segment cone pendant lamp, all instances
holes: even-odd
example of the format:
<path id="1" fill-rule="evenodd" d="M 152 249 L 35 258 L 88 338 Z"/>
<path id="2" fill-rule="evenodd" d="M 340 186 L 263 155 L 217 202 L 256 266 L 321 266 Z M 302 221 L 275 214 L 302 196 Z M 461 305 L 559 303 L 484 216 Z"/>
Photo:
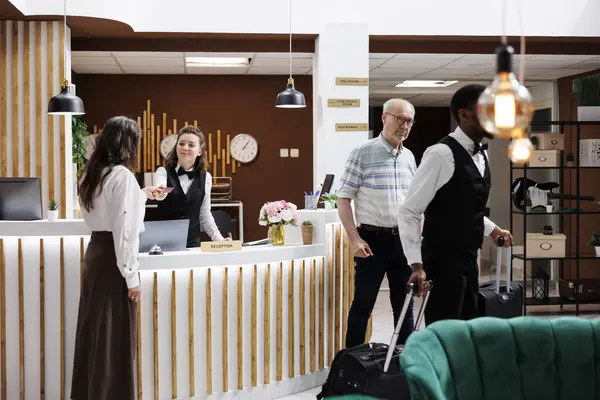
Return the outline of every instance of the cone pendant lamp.
<path id="1" fill-rule="evenodd" d="M 289 0 L 289 24 L 290 28 L 289 43 L 289 63 L 290 75 L 288 79 L 287 86 L 285 90 L 278 94 L 276 104 L 276 108 L 305 108 L 306 104 L 304 94 L 295 89 L 294 80 L 292 76 L 292 27 L 291 23 L 292 17 L 292 0 Z"/>
<path id="2" fill-rule="evenodd" d="M 65 78 L 61 89 L 61 93 L 52 97 L 48 104 L 48 114 L 55 115 L 80 115 L 85 114 L 84 107 L 82 100 L 73 93 L 73 88 L 70 84 L 67 78 L 67 70 L 66 55 L 67 51 L 66 40 L 66 35 L 67 25 L 66 21 L 67 17 L 66 4 L 66 0 L 64 0 L 64 26 L 63 33 L 64 31 L 63 41 L 65 57 L 64 63 L 65 67 L 64 74 Z"/>

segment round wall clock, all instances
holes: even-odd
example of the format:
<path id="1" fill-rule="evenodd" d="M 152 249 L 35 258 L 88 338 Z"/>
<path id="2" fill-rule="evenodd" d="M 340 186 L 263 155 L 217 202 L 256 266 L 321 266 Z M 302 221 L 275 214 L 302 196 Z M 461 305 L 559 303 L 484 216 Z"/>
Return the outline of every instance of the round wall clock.
<path id="1" fill-rule="evenodd" d="M 177 134 L 169 134 L 163 138 L 160 144 L 160 152 L 163 157 L 166 158 L 174 147 L 175 147 L 177 140 Z"/>
<path id="2" fill-rule="evenodd" d="M 98 138 L 98 134 L 90 134 L 92 135 L 87 135 L 83 140 L 85 148 L 85 159 L 88 160 L 90 159 L 93 152 L 95 150 L 97 138 Z"/>
<path id="3" fill-rule="evenodd" d="M 258 152 L 258 143 L 256 139 L 250 135 L 244 133 L 236 135 L 231 141 L 230 148 L 231 156 L 236 160 L 242 163 L 249 163 L 253 161 L 257 156 Z"/>

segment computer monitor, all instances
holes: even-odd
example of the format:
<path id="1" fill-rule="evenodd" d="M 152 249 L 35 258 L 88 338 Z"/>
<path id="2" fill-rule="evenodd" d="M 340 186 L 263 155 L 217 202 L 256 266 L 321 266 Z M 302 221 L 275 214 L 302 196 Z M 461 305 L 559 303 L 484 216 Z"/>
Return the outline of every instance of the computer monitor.
<path id="1" fill-rule="evenodd" d="M 31 220 L 39 220 L 43 219 L 43 215 L 40 178 L 34 177 L 16 177 L 12 178 L 0 178 L 0 220 L 26 221 Z"/>
<path id="2" fill-rule="evenodd" d="M 148 253 L 154 245 L 158 245 L 163 252 L 168 251 L 182 251 L 186 250 L 187 244 L 187 239 L 189 224 L 189 219 L 185 219 L 153 221 L 144 221 L 145 231 L 141 233 L 139 251 L 141 253 Z"/>

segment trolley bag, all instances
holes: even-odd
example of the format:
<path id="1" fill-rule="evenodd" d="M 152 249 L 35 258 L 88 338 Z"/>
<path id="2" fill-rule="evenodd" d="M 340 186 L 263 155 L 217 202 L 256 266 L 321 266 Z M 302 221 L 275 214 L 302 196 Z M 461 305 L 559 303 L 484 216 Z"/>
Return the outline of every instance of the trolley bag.
<path id="1" fill-rule="evenodd" d="M 331 397 L 356 394 L 371 396 L 383 400 L 410 400 L 410 393 L 408 384 L 400 367 L 399 360 L 403 345 L 396 346 L 397 341 L 402 324 L 406 316 L 410 301 L 413 296 L 413 284 L 409 284 L 401 314 L 389 345 L 382 343 L 369 343 L 346 349 L 342 349 L 335 355 L 326 381 L 317 397 L 318 400 Z M 422 320 L 430 292 L 426 292 L 414 326 L 416 331 Z M 428 282 L 431 287 L 431 281 Z"/>
<path id="2" fill-rule="evenodd" d="M 507 270 L 507 277 L 506 281 L 501 281 L 500 277 L 502 266 L 502 259 L 503 245 L 505 240 L 502 236 L 498 241 L 498 249 L 496 273 L 496 282 L 492 281 L 481 283 L 479 285 L 478 307 L 477 312 L 480 317 L 484 316 L 502 318 L 506 319 L 520 316 L 522 315 L 523 295 L 523 290 L 521 284 L 517 282 L 511 282 L 511 269 L 509 265 L 511 262 L 511 247 L 507 248 L 508 257 Z"/>

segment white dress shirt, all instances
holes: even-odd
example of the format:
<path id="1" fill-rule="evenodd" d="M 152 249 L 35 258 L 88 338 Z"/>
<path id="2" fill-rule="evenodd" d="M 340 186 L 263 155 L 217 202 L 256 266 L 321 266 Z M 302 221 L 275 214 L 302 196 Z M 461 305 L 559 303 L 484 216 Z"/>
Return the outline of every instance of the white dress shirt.
<path id="1" fill-rule="evenodd" d="M 427 148 L 410 186 L 405 201 L 398 214 L 398 225 L 403 248 L 409 264 L 422 263 L 421 250 L 422 235 L 421 224 L 422 215 L 435 196 L 438 190 L 448 183 L 453 176 L 455 167 L 453 153 L 448 145 L 438 143 Z M 473 154 L 475 143 L 458 127 L 449 135 L 464 147 L 469 154 Z M 485 172 L 485 159 L 483 153 L 479 152 L 471 157 L 482 176 Z M 484 235 L 488 237 L 496 225 L 486 217 L 484 217 Z"/>
<path id="2" fill-rule="evenodd" d="M 143 221 L 145 213 L 146 196 L 140 187 L 133 173 L 123 166 L 114 166 L 103 182 L 102 191 L 93 201 L 93 208 L 89 212 L 82 206 L 81 211 L 85 224 L 93 231 L 105 231 L 112 232 L 118 268 L 125 279 L 129 289 L 139 286 L 138 270 L 139 266 L 138 258 L 140 234 L 144 229 Z"/>
<path id="3" fill-rule="evenodd" d="M 212 179 L 210 172 L 206 172 L 205 193 L 203 201 L 200 208 L 199 217 L 200 225 L 213 241 L 222 241 L 224 239 L 215 222 L 211 210 L 211 201 Z M 167 170 L 163 167 L 159 167 L 156 171 L 154 179 L 154 186 L 167 185 Z M 182 190 L 186 195 L 194 179 L 191 179 L 185 174 L 178 176 Z M 165 194 L 156 200 L 163 200 L 169 194 Z M 181 167 L 178 165 L 176 171 Z"/>

